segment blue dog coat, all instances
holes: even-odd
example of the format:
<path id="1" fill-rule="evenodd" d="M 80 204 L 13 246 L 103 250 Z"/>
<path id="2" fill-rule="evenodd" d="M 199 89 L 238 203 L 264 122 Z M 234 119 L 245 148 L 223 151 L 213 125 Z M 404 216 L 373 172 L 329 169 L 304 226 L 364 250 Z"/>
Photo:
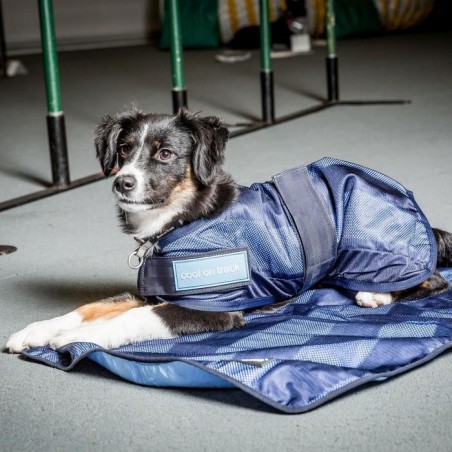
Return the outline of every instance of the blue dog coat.
<path id="1" fill-rule="evenodd" d="M 324 158 L 305 167 L 301 167 L 279 174 L 270 182 L 239 188 L 240 195 L 237 201 L 217 216 L 192 222 L 166 234 L 159 240 L 153 253 L 145 257 L 139 272 L 138 285 L 142 297 L 153 297 L 189 308 L 208 311 L 229 311 L 249 309 L 293 298 L 319 282 L 340 286 L 355 291 L 370 291 L 385 292 L 405 289 L 417 285 L 429 277 L 435 269 L 437 256 L 436 245 L 430 225 L 415 201 L 411 192 L 387 176 L 362 166 L 330 158 Z"/>

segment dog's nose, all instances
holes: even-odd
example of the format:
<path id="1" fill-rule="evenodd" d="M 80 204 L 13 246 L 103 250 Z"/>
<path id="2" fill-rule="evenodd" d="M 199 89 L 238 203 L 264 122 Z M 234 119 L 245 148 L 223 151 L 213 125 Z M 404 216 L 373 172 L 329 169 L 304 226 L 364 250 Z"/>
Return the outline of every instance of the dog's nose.
<path id="1" fill-rule="evenodd" d="M 129 176 L 128 177 L 127 175 L 116 178 L 114 185 L 116 191 L 123 194 L 131 191 L 135 188 L 136 184 L 136 180 L 135 177 L 129 175 Z"/>

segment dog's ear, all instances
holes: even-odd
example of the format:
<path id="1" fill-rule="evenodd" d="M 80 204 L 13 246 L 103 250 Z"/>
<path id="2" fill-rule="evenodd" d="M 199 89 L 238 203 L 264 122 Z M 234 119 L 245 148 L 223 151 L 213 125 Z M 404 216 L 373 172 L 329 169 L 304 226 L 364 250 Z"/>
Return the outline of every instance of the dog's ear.
<path id="1" fill-rule="evenodd" d="M 178 111 L 177 119 L 191 131 L 195 144 L 192 156 L 192 166 L 195 176 L 201 184 L 206 186 L 211 184 L 215 177 L 224 160 L 224 153 L 225 145 L 229 137 L 229 132 L 227 128 L 223 126 L 221 119 L 213 116 L 207 117 L 200 117 L 196 114 L 189 112 L 187 109 L 183 108 Z"/>
<path id="2" fill-rule="evenodd" d="M 117 119 L 106 114 L 102 119 L 95 132 L 95 139 L 96 155 L 101 165 L 103 173 L 107 177 L 109 176 L 115 165 L 117 152 L 117 140 L 122 129 Z"/>
<path id="3" fill-rule="evenodd" d="M 96 155 L 101 165 L 103 173 L 107 177 L 110 175 L 115 166 L 117 160 L 118 140 L 121 133 L 128 125 L 142 113 L 135 109 L 131 109 L 113 116 L 107 115 L 103 117 L 95 132 L 95 141 Z"/>

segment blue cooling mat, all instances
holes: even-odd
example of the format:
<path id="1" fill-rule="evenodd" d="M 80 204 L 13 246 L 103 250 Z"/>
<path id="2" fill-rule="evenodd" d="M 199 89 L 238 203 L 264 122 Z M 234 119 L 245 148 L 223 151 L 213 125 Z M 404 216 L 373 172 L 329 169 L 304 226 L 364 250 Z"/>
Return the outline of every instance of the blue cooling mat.
<path id="1" fill-rule="evenodd" d="M 374 309 L 361 308 L 354 304 L 353 294 L 329 288 L 308 291 L 283 308 L 271 313 L 255 313 L 247 315 L 247 324 L 244 328 L 227 332 L 192 335 L 173 339 L 148 341 L 107 351 L 91 343 L 74 343 L 55 351 L 46 347 L 33 348 L 23 353 L 26 357 L 65 370 L 71 370 L 81 359 L 89 358 L 131 382 L 152 386 L 207 387 L 225 388 L 238 387 L 276 408 L 285 412 L 298 413 L 312 409 L 341 394 L 370 381 L 379 381 L 415 367 L 433 358 L 452 345 L 452 291 L 417 301 L 398 303 Z M 452 268 L 441 273 L 452 282 Z"/>

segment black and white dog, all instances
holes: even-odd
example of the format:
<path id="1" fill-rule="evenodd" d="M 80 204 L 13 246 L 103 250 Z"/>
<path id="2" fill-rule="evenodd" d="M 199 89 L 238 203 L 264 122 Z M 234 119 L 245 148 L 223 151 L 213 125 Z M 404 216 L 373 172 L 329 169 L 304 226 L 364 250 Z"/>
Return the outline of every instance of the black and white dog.
<path id="1" fill-rule="evenodd" d="M 106 177 L 115 172 L 113 187 L 123 231 L 144 240 L 158 236 L 177 225 L 216 215 L 232 204 L 237 196 L 237 188 L 230 176 L 222 168 L 225 144 L 228 138 L 228 131 L 217 117 L 201 117 L 183 109 L 176 116 L 161 114 L 145 114 L 136 110 L 130 110 L 112 117 L 106 116 L 97 129 L 95 141 L 99 161 Z M 207 312 L 185 308 L 174 304 L 146 301 L 134 295 L 124 294 L 83 306 L 68 314 L 48 320 L 33 323 L 9 337 L 6 348 L 14 353 L 36 346 L 49 345 L 55 349 L 72 342 L 82 341 L 95 343 L 106 348 L 152 339 L 170 338 L 180 335 L 212 331 L 220 331 L 241 327 L 244 322 L 242 312 Z M 448 289 L 448 282 L 436 273 L 420 285 L 402 292 L 380 293 L 361 292 L 356 295 L 356 302 L 363 307 L 375 307 L 441 292 Z M 438 266 L 452 266 L 452 234 L 434 229 L 438 252 Z"/>

